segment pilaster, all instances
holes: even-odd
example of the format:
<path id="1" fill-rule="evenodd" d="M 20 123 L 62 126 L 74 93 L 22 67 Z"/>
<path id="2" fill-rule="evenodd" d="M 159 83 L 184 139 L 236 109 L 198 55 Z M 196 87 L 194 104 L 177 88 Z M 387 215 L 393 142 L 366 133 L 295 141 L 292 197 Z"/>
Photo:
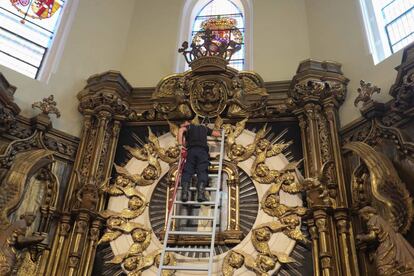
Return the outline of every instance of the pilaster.
<path id="1" fill-rule="evenodd" d="M 300 64 L 296 74 L 292 81 L 290 93 L 295 105 L 294 112 L 298 118 L 301 131 L 302 143 L 304 154 L 305 175 L 309 183 L 313 183 L 307 188 L 307 195 L 310 212 L 309 222 L 313 248 L 315 275 L 359 275 L 355 256 L 355 244 L 351 235 L 352 229 L 349 214 L 339 137 L 338 132 L 338 109 L 345 99 L 348 80 L 341 71 L 341 65 L 335 62 L 325 61 L 306 60 Z"/>

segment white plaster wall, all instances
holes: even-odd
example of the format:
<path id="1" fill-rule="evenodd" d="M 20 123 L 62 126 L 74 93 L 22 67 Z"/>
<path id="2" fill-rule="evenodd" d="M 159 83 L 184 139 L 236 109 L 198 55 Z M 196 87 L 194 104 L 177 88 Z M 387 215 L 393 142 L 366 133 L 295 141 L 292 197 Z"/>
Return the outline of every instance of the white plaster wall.
<path id="1" fill-rule="evenodd" d="M 306 6 L 308 18 L 310 50 L 311 58 L 321 60 L 334 60 L 343 64 L 342 68 L 344 73 L 350 80 L 347 97 L 345 102 L 340 110 L 340 115 L 341 125 L 344 125 L 361 116 L 359 110 L 355 108 L 353 102 L 357 95 L 357 89 L 361 79 L 371 82 L 381 88 L 381 95 L 375 94 L 373 98 L 383 102 L 389 101 L 390 97 L 388 93 L 390 86 L 394 83 L 396 75 L 395 67 L 401 63 L 402 51 L 400 51 L 375 66 L 370 53 L 365 31 L 359 0 L 306 0 Z"/>
<path id="2" fill-rule="evenodd" d="M 76 95 L 86 85 L 86 79 L 91 75 L 112 69 L 119 70 L 124 52 L 135 0 L 122 0 L 122 6 L 119 1 L 109 0 L 81 0 L 76 13 L 59 66 L 47 84 L 27 77 L 1 65 L 0 70 L 11 84 L 17 87 L 15 95 L 15 100 L 22 110 L 21 114 L 30 117 L 38 113 L 32 111 L 31 104 L 36 101 L 53 94 L 63 115 L 58 120 L 52 115 L 54 127 L 74 135 L 79 136 L 81 126 L 82 115 L 77 111 L 78 102 Z"/>
<path id="3" fill-rule="evenodd" d="M 164 76 L 174 73 L 177 50 L 183 41 L 178 41 L 181 12 L 184 6 L 184 0 L 153 0 L 151 1 L 137 1 L 135 7 L 134 14 L 128 38 L 128 44 L 123 63 L 122 72 L 128 81 L 134 86 L 155 86 Z M 309 58 L 310 53 L 308 39 L 308 33 L 305 1 L 301 0 L 288 1 L 284 0 L 253 0 L 253 69 L 261 75 L 265 81 L 284 80 L 292 78 L 300 61 Z"/>
<path id="4" fill-rule="evenodd" d="M 82 117 L 77 110 L 78 102 L 75 95 L 85 86 L 85 81 L 90 75 L 112 69 L 121 71 L 131 84 L 138 87 L 155 86 L 161 78 L 174 72 L 177 49 L 182 43 L 178 39 L 181 12 L 184 5 L 184 0 L 154 0 L 150 1 L 132 0 L 122 0 L 122 5 L 116 0 L 89 0 L 80 2 L 62 57 L 56 72 L 51 78 L 48 84 L 31 79 L 0 65 L 0 70 L 12 84 L 18 87 L 15 97 L 16 101 L 22 109 L 22 114 L 29 117 L 34 115 L 30 103 L 54 93 L 63 117 L 53 122 L 55 127 L 74 135 L 79 135 Z M 291 79 L 300 61 L 309 58 L 324 60 L 334 60 L 342 63 L 345 75 L 351 79 L 347 99 L 340 112 L 342 126 L 359 116 L 359 111 L 352 106 L 360 78 L 369 81 L 382 88 L 382 94 L 373 96 L 381 101 L 387 101 L 389 87 L 394 81 L 396 74 L 393 68 L 399 64 L 401 59 L 401 51 L 374 67 L 367 43 L 358 0 L 253 0 L 253 69 L 267 81 Z"/>
<path id="5" fill-rule="evenodd" d="M 310 53 L 305 0 L 253 0 L 253 9 L 254 14 L 253 19 L 253 70 L 260 74 L 265 81 L 287 80 L 293 77 L 300 62 L 310 57 Z"/>

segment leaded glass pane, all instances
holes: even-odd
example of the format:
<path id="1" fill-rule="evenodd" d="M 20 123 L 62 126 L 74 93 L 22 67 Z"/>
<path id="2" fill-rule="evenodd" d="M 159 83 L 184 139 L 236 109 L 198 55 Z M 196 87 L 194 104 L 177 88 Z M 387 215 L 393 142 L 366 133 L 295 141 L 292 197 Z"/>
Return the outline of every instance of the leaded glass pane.
<path id="1" fill-rule="evenodd" d="M 51 45 L 61 14 L 65 1 L 61 0 L 0 0 L 0 64 L 33 78 L 36 78 L 46 54 Z"/>
<path id="2" fill-rule="evenodd" d="M 212 0 L 203 7 L 195 18 L 193 25 L 191 36 L 193 38 L 195 34 L 201 30 L 201 24 L 207 20 L 212 18 L 217 19 L 225 17 L 229 17 L 235 19 L 237 23 L 235 26 L 239 29 L 244 37 L 245 28 L 244 27 L 244 17 L 243 13 L 232 1 L 228 0 Z M 240 70 L 244 70 L 245 58 L 245 48 L 243 42 L 241 50 L 235 53 L 230 60 L 229 65 L 234 68 Z"/>

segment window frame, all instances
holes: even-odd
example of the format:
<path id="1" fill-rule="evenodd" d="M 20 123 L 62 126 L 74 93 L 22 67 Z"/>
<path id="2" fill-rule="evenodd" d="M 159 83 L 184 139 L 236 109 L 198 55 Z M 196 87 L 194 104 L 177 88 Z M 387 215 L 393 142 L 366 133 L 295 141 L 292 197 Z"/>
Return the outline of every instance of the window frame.
<path id="1" fill-rule="evenodd" d="M 180 25 L 177 43 L 177 50 L 184 41 L 190 41 L 192 38 L 193 23 L 194 23 L 196 17 L 199 13 L 211 0 L 188 0 L 184 2 L 181 16 Z M 253 27 L 252 25 L 253 21 L 253 6 L 251 0 L 230 0 L 242 11 L 244 18 L 244 45 L 245 49 L 244 64 L 244 70 L 251 70 L 253 67 L 252 53 L 253 45 L 252 33 Z M 186 70 L 186 63 L 184 59 L 181 54 L 177 53 L 174 71 L 178 73 L 182 72 Z"/>
<path id="2" fill-rule="evenodd" d="M 28 78 L 42 82 L 48 83 L 52 74 L 56 72 L 63 54 L 64 46 L 71 28 L 79 4 L 79 0 L 66 0 L 62 11 L 60 17 L 56 23 L 56 27 L 54 31 L 54 35 L 51 40 L 49 46 L 44 54 L 42 58 L 42 62 L 39 67 L 39 68 L 35 77 L 32 77 L 20 72 L 16 71 L 15 72 L 24 76 Z M 0 65 L 10 69 L 14 71 L 13 68 L 5 65 Z M 31 19 L 34 20 L 39 20 L 37 19 Z"/>
<path id="3" fill-rule="evenodd" d="M 382 9 L 390 4 L 386 5 L 380 9 L 376 10 L 373 3 L 373 0 L 359 0 L 360 4 L 362 16 L 364 22 L 366 34 L 371 54 L 375 65 L 383 61 L 387 58 L 398 52 L 404 48 L 404 47 L 396 51 L 393 50 L 391 45 L 389 42 L 389 38 L 386 27 L 390 22 L 386 23 L 383 19 Z M 409 10 L 400 15 L 398 18 L 400 17 Z"/>

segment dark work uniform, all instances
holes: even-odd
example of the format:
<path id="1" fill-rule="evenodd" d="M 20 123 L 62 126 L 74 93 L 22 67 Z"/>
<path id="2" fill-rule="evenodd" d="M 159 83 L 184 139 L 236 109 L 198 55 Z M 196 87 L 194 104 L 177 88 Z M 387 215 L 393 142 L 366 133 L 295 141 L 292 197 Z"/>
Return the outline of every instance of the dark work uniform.
<path id="1" fill-rule="evenodd" d="M 208 178 L 209 156 L 209 150 L 207 142 L 207 136 L 212 136 L 212 130 L 204 125 L 196 125 L 190 124 L 187 128 L 185 135 L 187 151 L 187 158 L 184 167 L 181 182 L 184 183 L 190 183 L 192 177 L 196 172 L 197 176 L 198 184 L 203 183 L 207 186 Z"/>

